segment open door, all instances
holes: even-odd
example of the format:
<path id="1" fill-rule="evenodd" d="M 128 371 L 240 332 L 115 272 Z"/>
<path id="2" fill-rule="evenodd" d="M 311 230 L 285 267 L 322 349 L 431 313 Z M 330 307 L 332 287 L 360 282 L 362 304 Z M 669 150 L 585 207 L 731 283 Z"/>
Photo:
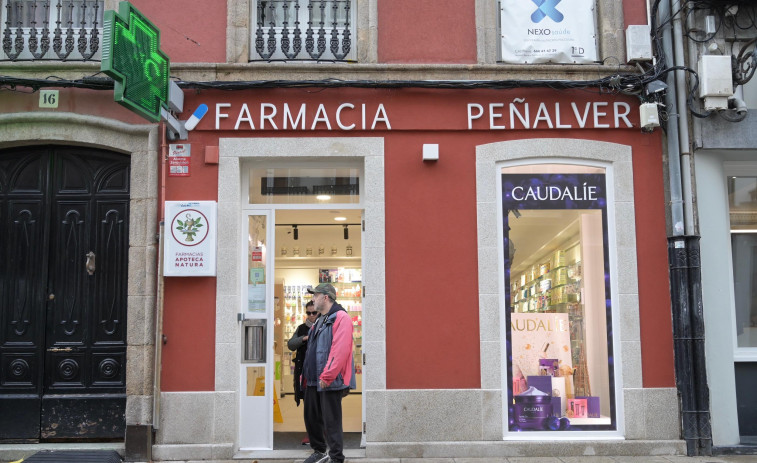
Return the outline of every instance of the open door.
<path id="1" fill-rule="evenodd" d="M 241 450 L 264 450 L 273 448 L 273 429 L 272 425 L 274 393 L 273 336 L 273 306 L 272 259 L 268 244 L 272 242 L 271 211 L 249 211 L 246 216 L 245 238 L 243 241 L 246 245 L 242 287 L 245 298 L 243 310 L 240 316 L 241 321 L 240 386 L 240 407 L 239 444 Z"/>

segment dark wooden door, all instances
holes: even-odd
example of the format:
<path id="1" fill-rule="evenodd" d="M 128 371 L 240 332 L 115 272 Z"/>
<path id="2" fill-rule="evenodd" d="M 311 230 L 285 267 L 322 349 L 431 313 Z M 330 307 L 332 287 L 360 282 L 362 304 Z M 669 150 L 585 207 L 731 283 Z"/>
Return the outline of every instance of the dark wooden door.
<path id="1" fill-rule="evenodd" d="M 76 147 L 29 147 L 0 151 L 0 439 L 32 440 L 85 439 L 122 439 L 124 434 L 128 236 L 129 157 L 115 153 Z"/>

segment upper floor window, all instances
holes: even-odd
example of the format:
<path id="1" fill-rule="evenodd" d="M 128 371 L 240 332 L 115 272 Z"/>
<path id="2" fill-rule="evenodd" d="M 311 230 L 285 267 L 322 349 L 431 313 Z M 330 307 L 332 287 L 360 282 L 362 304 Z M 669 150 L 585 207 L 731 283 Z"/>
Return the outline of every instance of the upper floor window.
<path id="1" fill-rule="evenodd" d="M 598 61 L 595 10 L 596 0 L 576 0 L 561 3 L 561 0 L 501 0 L 500 8 L 501 61 L 509 63 L 561 63 L 565 64 L 580 63 L 594 63 Z"/>
<path id="2" fill-rule="evenodd" d="M 13 61 L 30 60 L 63 60 L 80 61 L 99 60 L 101 56 L 100 43 L 102 33 L 103 11 L 103 0 L 0 0 L 2 7 L 0 27 L 2 31 L 2 52 L 0 59 Z"/>
<path id="3" fill-rule="evenodd" d="M 354 61 L 356 56 L 353 43 L 356 18 L 354 4 L 355 0 L 254 0 L 252 9 L 254 30 L 251 39 L 251 60 L 301 60 L 324 61 Z"/>

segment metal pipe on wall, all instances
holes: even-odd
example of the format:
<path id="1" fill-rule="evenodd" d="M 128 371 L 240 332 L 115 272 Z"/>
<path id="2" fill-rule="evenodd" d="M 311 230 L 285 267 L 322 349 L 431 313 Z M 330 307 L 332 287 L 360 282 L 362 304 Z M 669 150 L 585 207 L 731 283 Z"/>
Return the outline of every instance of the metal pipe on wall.
<path id="1" fill-rule="evenodd" d="M 153 429 L 159 430 L 161 405 L 160 401 L 162 360 L 163 330 L 164 290 L 163 258 L 165 231 L 164 221 L 166 182 L 166 162 L 168 155 L 168 147 L 166 139 L 166 123 L 160 122 L 159 129 L 161 138 L 158 167 L 160 171 L 160 177 L 158 208 L 159 221 L 158 236 L 158 254 L 157 259 L 158 265 L 157 272 L 155 321 L 154 346 L 153 419 Z"/>
<path id="2" fill-rule="evenodd" d="M 689 132 L 689 120 L 687 108 L 687 87 L 684 69 L 676 69 L 675 74 L 675 82 L 677 98 L 679 135 L 679 145 L 681 161 L 682 198 L 684 210 L 684 230 L 687 236 L 695 234 L 695 229 L 691 175 L 691 146 Z M 674 66 L 680 67 L 685 65 L 683 28 L 680 14 L 675 14 L 672 19 L 673 29 L 674 55 Z M 671 12 L 681 10 L 680 0 L 672 0 Z"/>
<path id="3" fill-rule="evenodd" d="M 671 213 L 673 220 L 673 229 L 668 241 L 675 354 L 676 382 L 681 400 L 682 432 L 687 445 L 687 455 L 712 455 L 712 445 L 709 414 L 709 391 L 707 383 L 704 343 L 704 325 L 702 305 L 699 237 L 695 235 L 696 231 L 692 187 L 692 151 L 687 101 L 688 86 L 682 68 L 685 64 L 683 30 L 680 15 L 682 11 L 679 0 L 661 0 L 658 19 L 662 24 L 669 17 L 672 26 L 664 28 L 662 42 L 667 68 L 672 51 L 674 66 L 679 69 L 668 75 L 669 90 L 665 97 L 669 113 L 677 116 L 677 124 L 670 124 L 668 134 L 668 153 L 670 169 Z"/>
<path id="4" fill-rule="evenodd" d="M 668 87 L 665 97 L 665 104 L 668 114 L 668 120 L 666 142 L 667 147 L 670 196 L 671 223 L 673 236 L 681 236 L 685 233 L 684 222 L 680 160 L 679 127 L 678 120 L 680 116 L 677 106 L 675 76 L 669 72 L 666 76 L 666 83 Z M 672 32 L 670 27 L 663 27 L 662 43 L 664 58 L 664 67 L 668 68 L 672 66 L 671 60 L 673 55 L 672 42 Z M 668 0 L 657 0 L 657 24 L 662 24 L 671 16 L 671 5 Z"/>
<path id="5" fill-rule="evenodd" d="M 678 92 L 685 90 L 678 87 L 675 74 L 670 72 L 665 76 L 668 87 L 665 97 L 665 104 L 669 116 L 667 128 L 667 148 L 669 176 L 671 222 L 671 234 L 668 238 L 668 246 L 675 359 L 675 368 L 676 384 L 680 398 L 682 435 L 686 443 L 688 455 L 698 455 L 697 417 L 694 385 L 691 379 L 694 363 L 691 339 L 688 260 L 689 256 L 686 248 L 685 229 L 685 220 L 682 191 L 680 130 L 688 130 L 680 125 L 681 113 L 687 109 L 678 105 Z M 674 58 L 672 24 L 662 27 L 662 45 L 664 68 L 669 69 Z M 670 20 L 674 0 L 656 0 L 657 24 L 666 24 Z"/>

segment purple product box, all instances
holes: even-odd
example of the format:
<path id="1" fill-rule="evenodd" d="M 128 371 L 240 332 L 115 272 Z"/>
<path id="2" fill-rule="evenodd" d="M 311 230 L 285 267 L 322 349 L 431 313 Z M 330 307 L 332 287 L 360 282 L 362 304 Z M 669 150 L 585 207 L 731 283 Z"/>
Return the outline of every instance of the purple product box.
<path id="1" fill-rule="evenodd" d="M 555 376 L 555 372 L 558 372 L 560 368 L 559 366 L 560 362 L 556 359 L 539 359 L 539 376 Z"/>
<path id="2" fill-rule="evenodd" d="M 556 370 L 559 371 L 559 363 L 558 359 L 539 359 L 539 375 L 544 376 L 554 376 Z"/>
<path id="3" fill-rule="evenodd" d="M 587 403 L 587 418 L 601 418 L 600 411 L 600 397 L 584 396 L 580 396 L 582 397 L 577 396 L 576 399 L 586 399 Z"/>
<path id="4" fill-rule="evenodd" d="M 552 395 L 552 376 L 527 376 L 527 383 L 528 387 L 532 387 L 550 396 Z"/>
<path id="5" fill-rule="evenodd" d="M 561 417 L 562 415 L 562 403 L 561 405 L 562 398 L 560 397 L 553 397 L 551 398 L 552 408 L 552 415 L 556 416 L 557 417 Z"/>

